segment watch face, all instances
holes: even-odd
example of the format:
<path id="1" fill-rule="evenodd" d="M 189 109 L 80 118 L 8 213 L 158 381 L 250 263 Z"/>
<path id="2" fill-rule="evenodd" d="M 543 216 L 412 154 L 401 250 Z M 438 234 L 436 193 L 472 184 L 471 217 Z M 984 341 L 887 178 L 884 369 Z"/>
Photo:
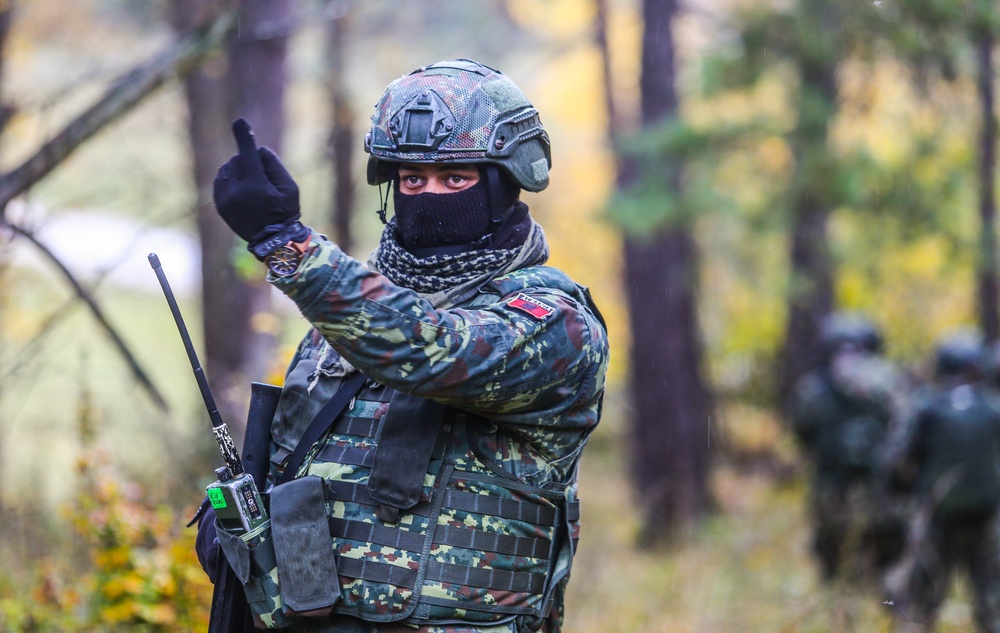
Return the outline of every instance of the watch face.
<path id="1" fill-rule="evenodd" d="M 275 275 L 283 277 L 293 274 L 297 269 L 301 260 L 301 256 L 296 250 L 289 246 L 285 245 L 278 248 L 271 253 L 267 258 L 266 262 L 269 268 Z"/>

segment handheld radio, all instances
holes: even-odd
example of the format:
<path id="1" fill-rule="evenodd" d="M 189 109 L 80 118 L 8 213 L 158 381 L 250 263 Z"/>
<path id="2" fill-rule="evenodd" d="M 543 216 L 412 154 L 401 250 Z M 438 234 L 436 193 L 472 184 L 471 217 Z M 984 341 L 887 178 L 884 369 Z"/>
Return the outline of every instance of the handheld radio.
<path id="1" fill-rule="evenodd" d="M 207 495 L 221 525 L 228 530 L 235 533 L 252 531 L 265 523 L 268 517 L 254 480 L 244 469 L 227 425 L 222 420 L 175 298 L 155 253 L 150 253 L 147 258 L 157 277 L 180 334 L 211 421 L 214 435 L 226 465 L 215 470 L 217 480 L 206 487 Z"/>

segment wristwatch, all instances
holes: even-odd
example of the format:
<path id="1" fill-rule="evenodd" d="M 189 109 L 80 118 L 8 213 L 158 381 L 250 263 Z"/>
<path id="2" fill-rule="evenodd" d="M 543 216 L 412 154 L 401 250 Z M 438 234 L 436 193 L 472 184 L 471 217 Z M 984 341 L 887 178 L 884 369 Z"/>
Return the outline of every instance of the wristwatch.
<path id="1" fill-rule="evenodd" d="M 308 243 L 308 238 L 306 242 L 298 242 L 290 241 L 285 244 L 278 247 L 265 257 L 265 263 L 273 274 L 279 277 L 286 277 L 295 273 L 299 266 Z"/>

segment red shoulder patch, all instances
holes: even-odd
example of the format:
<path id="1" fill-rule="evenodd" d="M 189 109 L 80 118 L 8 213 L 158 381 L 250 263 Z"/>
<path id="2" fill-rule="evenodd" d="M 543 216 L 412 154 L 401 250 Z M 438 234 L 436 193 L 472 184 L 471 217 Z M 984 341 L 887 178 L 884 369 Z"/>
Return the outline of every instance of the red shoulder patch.
<path id="1" fill-rule="evenodd" d="M 550 316 L 556 309 L 542 302 L 532 298 L 520 292 L 517 296 L 507 301 L 506 305 L 510 307 L 524 312 L 537 319 L 542 320 Z"/>

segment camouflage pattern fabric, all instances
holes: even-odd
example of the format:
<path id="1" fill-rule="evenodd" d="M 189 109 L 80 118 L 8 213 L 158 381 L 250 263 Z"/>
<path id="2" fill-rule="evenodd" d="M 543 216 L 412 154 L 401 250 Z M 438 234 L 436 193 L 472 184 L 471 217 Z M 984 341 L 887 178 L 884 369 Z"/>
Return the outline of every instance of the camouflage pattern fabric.
<path id="1" fill-rule="evenodd" d="M 373 116 L 371 146 L 380 156 L 416 162 L 438 159 L 438 151 L 447 151 L 449 163 L 463 159 L 481 163 L 485 158 L 494 124 L 501 112 L 531 107 L 530 103 L 510 79 L 499 73 L 492 73 L 485 77 L 476 72 L 461 71 L 447 67 L 405 76 L 389 85 Z M 405 107 L 412 99 L 429 90 L 442 100 L 458 125 L 437 149 L 420 152 L 396 150 L 396 133 L 392 129 L 394 115 Z M 406 84 L 406 90 L 393 90 L 397 84 Z M 503 96 L 494 100 L 494 94 Z M 499 100 L 503 110 L 496 105 Z"/>
<path id="2" fill-rule="evenodd" d="M 421 68 L 390 83 L 376 105 L 371 127 L 365 139 L 365 150 L 369 152 L 368 183 L 374 185 L 389 180 L 386 162 L 493 163 L 507 170 L 522 189 L 537 192 L 547 188 L 551 163 L 549 141 L 537 111 L 516 84 L 503 73 L 470 60 L 452 60 Z"/>
<path id="3" fill-rule="evenodd" d="M 557 269 L 541 266 L 515 271 L 481 288 L 477 304 L 438 310 L 416 292 L 395 285 L 343 253 L 336 245 L 315 236 L 297 273 L 286 278 L 268 277 L 271 282 L 297 303 L 301 313 L 346 361 L 382 384 L 489 417 L 528 436 L 554 458 L 564 457 L 567 449 L 574 448 L 598 421 L 608 358 L 607 338 L 602 325 L 587 305 L 581 290 Z"/>
<path id="4" fill-rule="evenodd" d="M 244 588 L 249 608 L 256 628 L 267 629 L 287 627 L 291 622 L 283 612 L 283 602 L 279 591 L 273 543 L 270 538 L 270 520 L 250 532 L 239 534 L 230 533 L 216 519 L 216 528 L 222 550 Z"/>
<path id="5" fill-rule="evenodd" d="M 599 420 L 608 358 L 607 336 L 584 291 L 556 269 L 537 265 L 511 272 L 486 283 L 472 298 L 450 308 L 436 308 L 423 295 L 397 286 L 347 256 L 333 243 L 314 236 L 302 265 L 293 277 L 269 279 L 295 301 L 312 326 L 293 360 L 272 429 L 272 471 L 276 476 L 310 419 L 355 367 L 371 379 L 298 473 L 323 476 L 334 491 L 328 504 L 344 595 L 333 619 L 295 622 L 295 631 L 413 631 L 449 633 L 540 630 L 552 633 L 561 630 L 562 596 L 580 526 L 576 514 L 576 467 L 585 443 Z M 377 421 L 387 412 L 393 388 L 439 401 L 453 408 L 439 436 L 439 446 L 424 478 L 422 502 L 412 511 L 403 511 L 395 525 L 382 522 L 363 492 L 376 444 Z M 502 580 L 470 584 L 461 578 L 474 578 L 477 570 Z M 489 539 L 508 544 L 491 550 L 480 545 Z"/>

